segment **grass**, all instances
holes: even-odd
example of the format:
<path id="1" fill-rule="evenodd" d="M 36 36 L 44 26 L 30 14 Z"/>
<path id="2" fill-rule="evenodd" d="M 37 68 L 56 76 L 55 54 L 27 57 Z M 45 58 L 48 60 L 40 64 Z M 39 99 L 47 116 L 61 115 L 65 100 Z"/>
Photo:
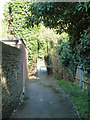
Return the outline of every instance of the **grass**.
<path id="1" fill-rule="evenodd" d="M 68 82 L 64 80 L 61 80 L 57 81 L 57 85 L 58 83 L 61 89 L 62 88 L 64 90 L 65 94 L 67 94 L 71 96 L 71 102 L 75 105 L 76 109 L 78 112 L 80 117 L 83 118 L 88 118 L 88 90 L 86 89 L 81 88 L 77 85 L 71 82 Z"/>

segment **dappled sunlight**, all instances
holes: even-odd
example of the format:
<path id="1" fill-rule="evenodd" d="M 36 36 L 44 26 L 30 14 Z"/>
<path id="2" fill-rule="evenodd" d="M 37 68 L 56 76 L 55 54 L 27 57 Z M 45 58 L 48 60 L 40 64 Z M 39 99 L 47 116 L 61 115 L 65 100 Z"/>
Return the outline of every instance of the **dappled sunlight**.
<path id="1" fill-rule="evenodd" d="M 40 59 L 38 59 L 37 62 L 37 71 L 47 71 L 46 66 L 44 60 Z"/>
<path id="2" fill-rule="evenodd" d="M 10 91 L 9 91 L 7 86 L 6 77 L 2 76 L 2 80 L 1 81 L 2 85 L 5 89 L 10 96 Z"/>
<path id="3" fill-rule="evenodd" d="M 29 79 L 38 79 L 39 81 L 39 77 L 38 77 L 34 75 L 32 76 L 30 76 Z"/>
<path id="4" fill-rule="evenodd" d="M 35 80 L 36 79 L 37 80 L 41 79 L 38 77 L 38 72 L 41 71 L 46 72 L 47 71 L 46 66 L 44 60 L 38 58 L 37 62 L 37 66 L 32 66 L 32 71 L 30 71 L 29 76 L 29 80 L 32 80 L 30 79 Z M 34 71 L 33 73 L 33 69 L 36 69 Z M 37 68 L 35 68 L 35 67 L 36 67 Z"/>
<path id="5" fill-rule="evenodd" d="M 26 89 L 30 99 L 27 100 L 26 105 L 27 106 L 23 112 L 21 110 L 21 116 L 19 115 L 19 119 L 22 116 L 27 118 L 28 117 L 53 118 L 60 118 L 69 117 L 74 118 L 77 116 L 82 118 L 84 117 L 88 117 L 88 112 L 87 108 L 88 100 L 88 91 L 90 84 L 89 79 L 90 75 L 89 64 L 89 40 L 90 36 L 89 33 L 90 29 L 88 25 L 89 21 L 89 2 L 75 2 L 77 3 L 71 2 L 38 2 L 32 1 L 34 2 L 17 2 L 18 0 L 15 1 L 18 3 L 11 2 L 5 5 L 4 12 L 5 19 L 1 23 L 3 27 L 2 31 L 3 37 L 8 37 L 12 42 L 11 37 L 17 37 L 15 38 L 23 37 L 19 39 L 22 40 L 21 49 L 22 54 L 18 57 L 22 59 L 19 59 L 18 60 L 16 53 L 11 50 L 10 54 L 5 56 L 3 60 L 5 63 L 3 70 L 2 82 L 2 86 L 5 90 L 4 89 L 4 93 L 8 94 L 5 98 L 7 105 L 7 96 L 13 99 L 14 93 L 20 94 L 18 90 L 23 90 L 23 94 L 26 92 L 24 88 L 27 87 Z M 68 98 L 70 98 L 71 103 L 76 106 L 72 109 L 69 105 Z M 26 69 L 27 65 L 25 61 L 28 60 L 28 72 Z M 21 62 L 22 67 L 20 72 L 19 66 Z M 20 45 L 17 41 L 16 46 Z M 58 90 L 60 86 L 60 94 Z M 56 84 L 56 81 L 59 81 L 58 84 Z M 26 79 L 28 73 L 28 80 Z M 15 55 L 14 59 L 12 55 Z M 77 74 L 77 70 L 80 72 Z M 50 80 L 52 76 L 53 80 Z M 11 59 L 9 61 L 8 57 Z M 23 49 L 24 44 L 25 48 Z M 7 70 L 7 72 L 3 71 Z M 19 60 L 21 61 L 18 63 Z M 18 76 L 21 75 L 21 77 Z M 11 89 L 14 88 L 14 90 Z"/>

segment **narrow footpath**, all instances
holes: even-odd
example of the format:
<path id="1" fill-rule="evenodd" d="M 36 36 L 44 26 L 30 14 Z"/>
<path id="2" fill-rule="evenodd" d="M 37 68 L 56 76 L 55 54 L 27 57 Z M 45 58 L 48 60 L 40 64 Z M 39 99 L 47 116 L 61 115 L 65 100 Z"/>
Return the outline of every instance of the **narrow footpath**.
<path id="1" fill-rule="evenodd" d="M 27 91 L 28 99 L 24 101 L 22 105 L 20 105 L 17 109 L 15 113 L 14 111 L 11 117 L 12 118 L 76 118 L 77 116 L 69 100 L 65 96 L 61 89 L 59 87 L 56 83 L 56 81 L 50 78 L 47 74 L 47 72 L 45 66 L 44 61 L 42 61 L 38 60 L 37 66 L 37 70 L 36 74 L 31 77 L 28 81 L 28 86 Z"/>

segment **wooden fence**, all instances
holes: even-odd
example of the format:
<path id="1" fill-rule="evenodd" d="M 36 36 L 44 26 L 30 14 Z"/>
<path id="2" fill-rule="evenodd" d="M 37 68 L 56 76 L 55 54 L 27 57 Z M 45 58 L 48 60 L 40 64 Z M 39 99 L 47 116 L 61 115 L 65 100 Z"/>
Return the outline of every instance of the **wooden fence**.
<path id="1" fill-rule="evenodd" d="M 87 77 L 84 70 L 83 72 L 79 67 L 78 65 L 75 78 L 75 82 L 74 83 L 79 85 L 80 87 L 88 89 L 90 86 L 90 78 Z"/>

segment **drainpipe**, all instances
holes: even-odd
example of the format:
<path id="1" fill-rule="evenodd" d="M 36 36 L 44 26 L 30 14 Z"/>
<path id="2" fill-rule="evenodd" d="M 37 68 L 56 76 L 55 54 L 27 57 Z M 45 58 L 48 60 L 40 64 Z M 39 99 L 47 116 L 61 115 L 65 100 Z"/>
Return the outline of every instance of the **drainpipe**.
<path id="1" fill-rule="evenodd" d="M 23 95 L 25 92 L 25 66 L 23 62 Z"/>

